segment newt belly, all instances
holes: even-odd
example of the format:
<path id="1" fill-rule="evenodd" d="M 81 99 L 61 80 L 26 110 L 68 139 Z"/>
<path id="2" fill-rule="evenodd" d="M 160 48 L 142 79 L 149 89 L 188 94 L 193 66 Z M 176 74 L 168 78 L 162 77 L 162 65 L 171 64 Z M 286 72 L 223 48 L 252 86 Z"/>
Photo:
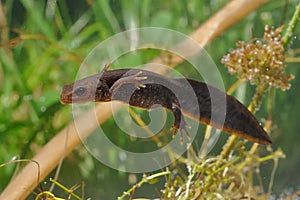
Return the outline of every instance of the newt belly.
<path id="1" fill-rule="evenodd" d="M 218 89 L 201 82 L 195 80 L 179 78 L 171 78 L 149 71 L 137 69 L 127 69 L 111 70 L 107 71 L 107 66 L 100 74 L 94 75 L 77 81 L 71 84 L 64 86 L 61 96 L 61 102 L 65 104 L 77 103 L 96 102 L 120 101 L 128 104 L 132 106 L 144 109 L 149 109 L 158 104 L 171 111 L 174 116 L 173 135 L 179 130 L 185 130 L 186 124 L 184 120 L 183 115 L 187 116 L 202 123 L 211 125 L 226 132 L 237 135 L 255 142 L 268 145 L 272 143 L 268 135 L 250 111 L 246 107 L 233 97 L 223 92 Z M 218 105 L 224 105 L 224 109 L 219 109 Z M 216 117 L 212 117 L 214 112 L 217 113 Z M 223 118 L 218 116 L 224 116 Z"/>

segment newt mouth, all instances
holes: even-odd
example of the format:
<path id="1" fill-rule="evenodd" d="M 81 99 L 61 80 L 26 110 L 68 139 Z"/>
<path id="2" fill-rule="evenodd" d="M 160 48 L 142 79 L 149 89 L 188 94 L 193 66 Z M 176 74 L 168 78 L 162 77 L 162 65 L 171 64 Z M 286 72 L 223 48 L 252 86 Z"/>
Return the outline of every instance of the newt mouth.
<path id="1" fill-rule="evenodd" d="M 60 102 L 63 104 L 68 104 L 72 103 L 72 88 L 74 88 L 70 85 L 65 85 L 62 90 L 60 97 Z"/>
<path id="2" fill-rule="evenodd" d="M 72 103 L 80 104 L 88 102 L 85 99 L 77 98 L 73 96 L 71 95 L 73 94 L 68 95 L 64 95 L 63 92 L 60 98 L 60 102 L 63 104 L 74 104 Z"/>
<path id="3" fill-rule="evenodd" d="M 60 100 L 61 103 L 64 104 L 71 104 L 72 102 L 72 98 L 69 98 L 63 95 L 61 95 Z"/>

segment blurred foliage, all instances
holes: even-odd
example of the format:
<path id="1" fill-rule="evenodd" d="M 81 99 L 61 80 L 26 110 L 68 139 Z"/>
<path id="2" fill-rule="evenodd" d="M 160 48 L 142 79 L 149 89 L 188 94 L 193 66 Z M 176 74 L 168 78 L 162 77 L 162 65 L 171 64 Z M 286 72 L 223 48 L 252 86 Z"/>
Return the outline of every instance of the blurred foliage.
<path id="1" fill-rule="evenodd" d="M 116 0 L 56 1 L 7 0 L 0 3 L 4 16 L 0 20 L 0 114 L 0 163 L 4 163 L 17 155 L 23 158 L 30 158 L 37 152 L 60 130 L 72 120 L 70 107 L 59 103 L 59 97 L 62 86 L 68 83 L 73 82 L 80 64 L 90 51 L 100 42 L 115 34 L 130 28 L 153 26 L 163 27 L 189 34 L 225 5 L 228 1 L 166 1 L 134 0 L 114 1 Z M 294 74 L 296 78 L 291 83 L 291 89 L 285 92 L 276 89 L 273 110 L 272 138 L 274 147 L 281 147 L 287 158 L 279 163 L 273 186 L 275 194 L 283 195 L 299 187 L 300 183 L 300 176 L 297 175 L 300 165 L 297 137 L 300 95 L 299 96 L 300 74 L 297 62 L 287 63 L 286 74 Z M 95 199 L 103 198 L 114 199 L 133 185 L 136 179 L 142 179 L 142 174 L 127 174 L 109 168 L 93 159 L 83 147 L 79 148 L 65 159 L 59 179 L 65 185 L 73 185 L 85 181 L 85 194 Z M 297 1 L 287 1 L 275 0 L 268 3 L 225 32 L 222 36 L 214 40 L 206 49 L 218 66 L 224 80 L 225 86 L 228 87 L 236 81 L 235 77 L 229 75 L 226 69 L 220 63 L 221 57 L 235 47 L 235 43 L 240 40 L 248 41 L 253 38 L 262 36 L 265 24 L 278 27 L 282 24 L 287 25 L 294 11 Z M 112 140 L 122 147 L 132 145 L 131 149 L 147 150 L 148 146 L 133 144 L 114 125 L 114 121 L 110 119 L 103 126 L 116 134 L 110 136 Z M 159 196 L 159 191 L 164 183 L 163 179 L 154 185 L 144 185 L 135 191 L 135 196 L 141 196 L 151 198 Z M 247 84 L 240 88 L 235 94 L 245 105 L 249 104 L 256 88 Z M 150 51 L 139 54 L 138 59 L 120 63 L 124 66 L 114 66 L 117 68 L 134 66 L 149 60 L 158 54 L 154 51 Z M 15 170 L 15 164 L 0 168 L 0 192 L 7 185 Z M 299 56 L 299 36 L 295 35 L 287 55 L 291 61 Z M 264 98 L 261 109 L 256 115 L 261 122 L 267 117 L 268 98 Z M 270 162 L 260 167 L 261 175 L 266 178 L 266 184 L 274 164 Z M 223 133 L 211 155 L 218 154 L 228 135 Z M 299 33 L 299 28 L 294 32 Z"/>

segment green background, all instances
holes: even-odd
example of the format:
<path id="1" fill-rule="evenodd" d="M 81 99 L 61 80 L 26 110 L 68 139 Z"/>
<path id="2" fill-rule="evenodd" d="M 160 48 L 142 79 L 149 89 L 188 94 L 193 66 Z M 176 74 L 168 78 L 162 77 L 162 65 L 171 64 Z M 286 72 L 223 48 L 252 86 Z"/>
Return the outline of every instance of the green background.
<path id="1" fill-rule="evenodd" d="M 18 1 L 1 1 L 7 26 L 1 26 L 0 73 L 0 163 L 7 162 L 17 155 L 23 158 L 31 158 L 59 131 L 72 121 L 71 110 L 70 106 L 60 104 L 59 99 L 62 86 L 74 81 L 81 62 L 97 44 L 115 34 L 131 28 L 153 26 L 162 27 L 178 31 L 189 35 L 211 16 L 223 7 L 229 1 L 153 1 L 147 0 L 119 1 L 89 0 L 59 1 L 51 6 L 51 1 L 45 1 L 17 0 Z M 278 195 L 298 189 L 300 185 L 299 121 L 300 101 L 299 87 L 300 83 L 300 72 L 298 63 L 287 63 L 287 74 L 294 74 L 296 78 L 292 82 L 292 88 L 287 91 L 276 90 L 274 100 L 272 137 L 274 149 L 282 148 L 287 157 L 280 160 L 274 183 L 274 193 Z M 84 182 L 86 196 L 95 199 L 102 197 L 109 199 L 114 199 L 130 188 L 129 179 L 134 178 L 141 179 L 142 174 L 130 174 L 116 171 L 100 163 L 88 154 L 81 145 L 65 159 L 62 168 L 59 178 L 60 182 L 69 187 L 78 183 Z M 265 24 L 278 27 L 282 24 L 287 25 L 294 11 L 297 1 L 290 1 L 287 6 L 285 1 L 275 0 L 266 4 L 229 29 L 211 43 L 205 48 L 217 65 L 227 88 L 236 81 L 236 77 L 230 76 L 225 67 L 220 63 L 221 57 L 235 47 L 235 43 L 239 40 L 249 41 L 253 37 L 262 37 Z M 109 137 L 120 146 L 126 146 L 139 151 L 144 151 L 146 147 L 129 141 L 115 125 L 111 119 L 104 123 L 104 128 L 112 130 L 115 134 Z M 137 59 L 123 62 L 123 66 L 113 66 L 119 68 L 135 66 L 148 61 L 161 53 L 153 50 L 145 50 L 137 55 Z M 158 197 L 164 180 L 160 178 L 160 182 L 153 185 L 145 185 L 137 190 L 134 195 L 149 198 Z M 15 170 L 15 165 L 11 165 L 0 168 L 0 192 L 5 188 Z M 299 48 L 299 30 L 298 25 L 287 57 L 298 57 Z M 244 101 L 245 106 L 249 104 L 255 90 L 254 86 L 247 84 L 239 98 Z M 267 116 L 267 96 L 263 102 L 260 110 L 256 115 L 260 121 Z M 221 138 L 211 155 L 217 155 L 228 135 L 223 133 Z M 268 170 L 272 169 L 272 161 L 262 166 L 262 173 L 266 173 L 266 179 L 270 174 Z M 26 36 L 14 44 L 6 42 L 21 35 Z M 187 63 L 183 63 L 175 68 L 179 70 Z M 62 191 L 58 190 L 56 194 L 67 195 Z M 53 178 L 53 173 L 48 176 Z M 42 187 L 47 189 L 48 185 Z"/>

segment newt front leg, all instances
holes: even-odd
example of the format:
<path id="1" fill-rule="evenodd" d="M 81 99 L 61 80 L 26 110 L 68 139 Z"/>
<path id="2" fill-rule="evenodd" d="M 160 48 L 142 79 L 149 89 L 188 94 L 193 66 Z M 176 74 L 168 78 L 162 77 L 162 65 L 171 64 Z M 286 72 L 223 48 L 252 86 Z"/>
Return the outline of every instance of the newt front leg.
<path id="1" fill-rule="evenodd" d="M 122 85 L 127 84 L 132 84 L 134 85 L 136 89 L 144 88 L 146 87 L 145 84 L 142 84 L 141 81 L 147 79 L 147 76 L 138 76 L 142 74 L 141 70 L 140 72 L 137 73 L 133 75 L 122 77 L 115 82 L 110 88 L 109 90 L 112 94 L 119 89 Z"/>

